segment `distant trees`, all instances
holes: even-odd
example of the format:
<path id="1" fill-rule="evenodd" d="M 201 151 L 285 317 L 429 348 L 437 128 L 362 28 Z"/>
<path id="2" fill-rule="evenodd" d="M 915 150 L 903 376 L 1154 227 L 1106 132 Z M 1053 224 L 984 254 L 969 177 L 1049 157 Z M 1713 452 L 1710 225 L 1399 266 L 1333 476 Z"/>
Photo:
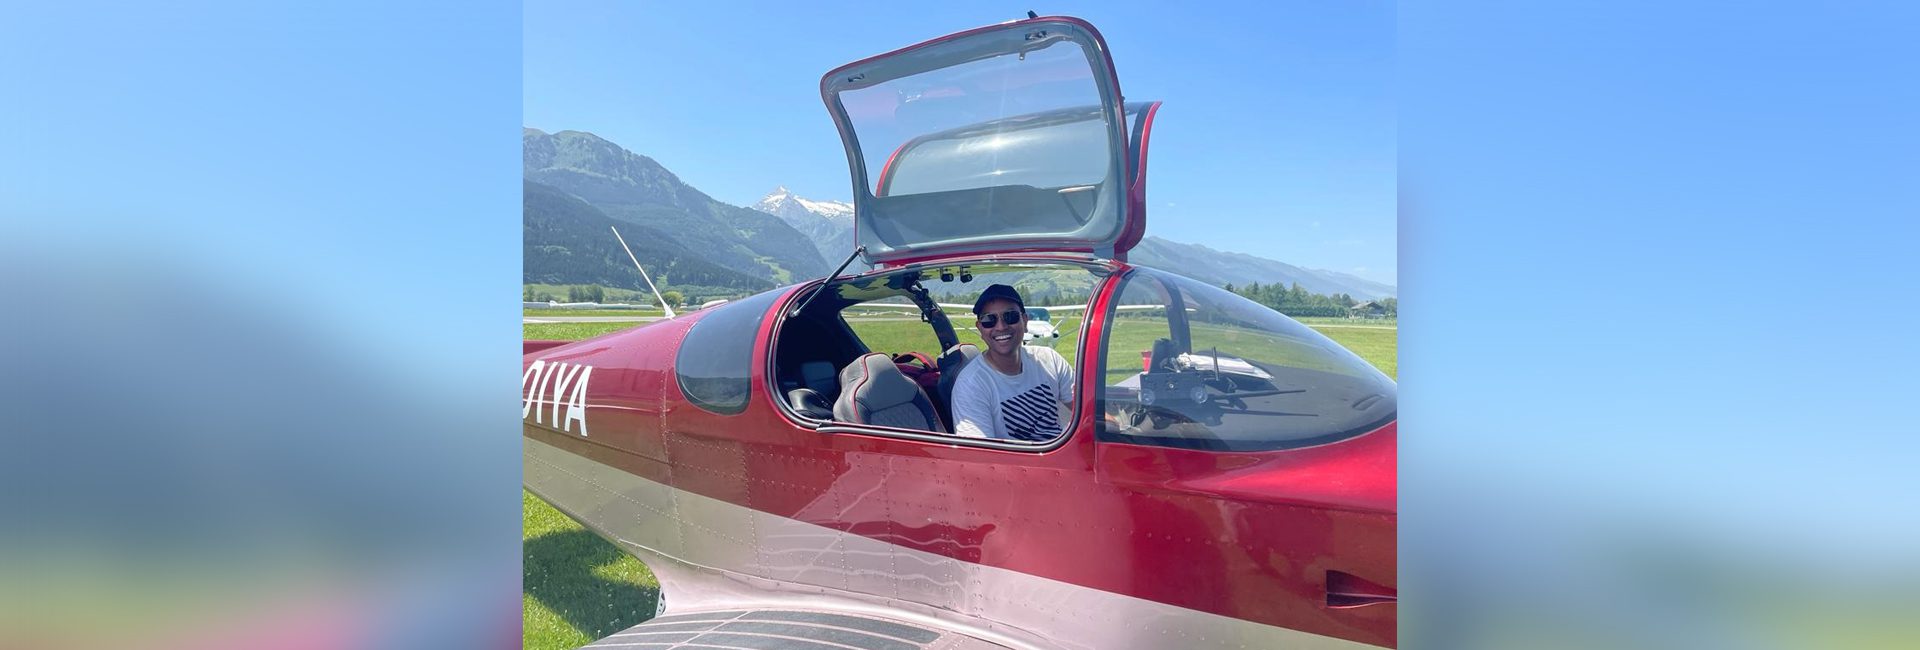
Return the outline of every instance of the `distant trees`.
<path id="1" fill-rule="evenodd" d="M 680 292 L 675 290 L 668 290 L 662 293 L 661 298 L 666 302 L 668 306 L 675 307 L 679 307 L 684 303 L 685 299 L 684 295 Z"/>
<path id="2" fill-rule="evenodd" d="M 1229 283 L 1222 288 L 1267 306 L 1289 316 L 1344 317 L 1350 315 L 1350 308 L 1361 303 L 1348 294 L 1321 295 L 1309 292 L 1296 281 L 1287 287 L 1277 283 L 1263 285 L 1257 282 L 1238 288 Z M 1391 298 L 1374 301 L 1386 310 L 1387 315 L 1394 315 L 1397 308 L 1397 301 Z"/>
<path id="3" fill-rule="evenodd" d="M 603 302 L 605 298 L 605 288 L 599 285 L 569 285 L 568 290 L 568 302 Z"/>
<path id="4" fill-rule="evenodd" d="M 539 285 L 531 284 L 525 284 L 523 287 L 523 300 L 529 302 L 557 302 L 557 297 L 551 292 L 546 290 Z"/>

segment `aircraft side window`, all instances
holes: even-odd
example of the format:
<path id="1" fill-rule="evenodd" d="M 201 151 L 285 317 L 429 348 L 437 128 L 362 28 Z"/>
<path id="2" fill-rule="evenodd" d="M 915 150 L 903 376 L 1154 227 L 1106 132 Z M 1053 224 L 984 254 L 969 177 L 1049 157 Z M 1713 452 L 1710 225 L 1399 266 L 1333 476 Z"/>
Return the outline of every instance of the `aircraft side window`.
<path id="1" fill-rule="evenodd" d="M 945 267 L 907 269 L 892 275 L 864 276 L 838 288 L 840 303 L 816 303 L 807 319 L 789 319 L 780 332 L 779 359 L 771 384 L 786 396 L 784 412 L 799 425 L 835 431 L 840 428 L 867 428 L 809 405 L 800 387 L 805 364 L 821 357 L 811 352 L 818 335 L 798 326 L 809 321 L 831 326 L 851 356 L 848 361 L 834 360 L 843 376 L 852 357 L 871 352 L 887 353 L 903 376 L 919 388 L 935 411 L 941 425 L 927 430 L 950 441 L 957 416 L 952 406 L 962 376 L 990 348 L 981 339 L 971 306 L 982 290 L 996 283 L 1017 286 L 1029 302 L 1023 343 L 1042 359 L 1034 375 L 995 385 L 1026 390 L 1038 389 L 1018 382 L 1036 381 L 1069 382 L 1064 389 L 1056 386 L 1053 394 L 1078 400 L 1079 346 L 1089 299 L 1107 276 L 1089 265 L 1042 262 L 992 262 Z M 1039 440 L 1004 435 L 962 439 L 961 445 L 1046 450 L 1072 430 L 1078 413 L 1073 402 L 1055 402 L 1052 422 L 1057 432 Z M 943 348 L 937 324 L 924 319 L 919 306 L 902 293 L 909 278 L 919 282 L 950 323 L 956 344 Z M 870 432 L 927 440 L 912 431 L 920 427 L 890 427 L 909 431 L 874 430 Z M 842 387 L 833 387 L 840 396 L 814 389 L 837 407 L 846 396 Z M 1029 407 L 1020 413 L 1040 423 L 1042 411 Z M 995 399 L 1021 399 L 1021 392 Z M 1059 373 L 1060 360 L 1072 371 Z"/>
<path id="2" fill-rule="evenodd" d="M 870 302 L 855 306 L 841 312 L 841 318 L 870 352 L 879 352 L 894 355 L 917 352 L 936 357 L 940 354 L 939 340 L 930 326 L 922 322 L 917 306 L 903 302 Z"/>
<path id="3" fill-rule="evenodd" d="M 1396 417 L 1396 386 L 1363 360 L 1309 328 L 1266 307 L 1225 290 L 1174 275 L 1141 268 L 1125 281 L 1102 349 L 1104 376 L 1102 440 L 1199 449 L 1242 451 L 1285 449 L 1329 443 L 1377 429 Z"/>
<path id="4" fill-rule="evenodd" d="M 693 325 L 685 337 L 676 355 L 675 368 L 678 385 L 689 401 L 701 409 L 720 414 L 737 414 L 744 410 L 750 396 L 750 375 L 755 341 L 758 329 L 771 304 L 783 294 L 782 290 L 774 290 L 716 307 Z"/>

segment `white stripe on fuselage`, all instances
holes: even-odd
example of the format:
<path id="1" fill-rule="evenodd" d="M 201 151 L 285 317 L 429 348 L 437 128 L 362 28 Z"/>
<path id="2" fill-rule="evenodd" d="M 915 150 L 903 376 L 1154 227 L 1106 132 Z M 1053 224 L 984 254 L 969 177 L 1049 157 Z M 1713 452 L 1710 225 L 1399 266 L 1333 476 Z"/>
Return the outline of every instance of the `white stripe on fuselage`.
<path id="1" fill-rule="evenodd" d="M 584 458 L 531 438 L 525 438 L 524 481 L 530 490 L 644 560 L 661 580 L 664 597 L 674 611 L 743 607 L 839 608 L 952 629 L 1014 648 L 1269 648 L 1354 649 L 1374 646 L 1182 608 L 1000 568 L 963 561 L 756 510 L 671 487 Z M 866 495 L 881 486 L 889 469 L 883 463 L 864 471 L 856 464 L 831 495 Z M 822 514 L 843 512 L 848 507 L 833 496 L 811 506 Z"/>

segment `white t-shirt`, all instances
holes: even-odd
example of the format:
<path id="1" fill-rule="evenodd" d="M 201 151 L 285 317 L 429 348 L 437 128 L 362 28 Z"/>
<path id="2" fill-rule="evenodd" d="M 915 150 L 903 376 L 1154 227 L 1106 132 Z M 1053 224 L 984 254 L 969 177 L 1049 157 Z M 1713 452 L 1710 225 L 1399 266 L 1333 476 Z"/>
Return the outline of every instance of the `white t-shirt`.
<path id="1" fill-rule="evenodd" d="M 951 408 L 955 421 L 955 433 L 959 436 L 1030 441 L 1049 441 L 1061 434 L 1068 418 L 1060 405 L 1072 403 L 1074 396 L 1074 371 L 1061 355 L 1052 349 L 1035 346 L 1020 346 L 1021 373 L 1011 376 L 1004 374 L 990 364 L 983 355 L 975 358 L 966 365 L 954 385 Z"/>

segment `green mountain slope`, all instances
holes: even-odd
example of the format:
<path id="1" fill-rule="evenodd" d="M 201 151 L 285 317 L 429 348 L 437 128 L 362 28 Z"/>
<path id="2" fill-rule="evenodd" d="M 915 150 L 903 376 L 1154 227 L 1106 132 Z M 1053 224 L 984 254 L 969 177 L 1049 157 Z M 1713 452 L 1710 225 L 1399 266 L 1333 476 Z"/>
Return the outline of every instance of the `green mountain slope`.
<path id="1" fill-rule="evenodd" d="M 531 128 L 523 130 L 523 171 L 525 178 L 578 197 L 613 219 L 654 228 L 715 265 L 782 284 L 822 276 L 831 270 L 805 236 L 772 215 L 720 202 L 686 184 L 659 163 L 589 133 L 568 130 L 550 134 Z"/>
<path id="2" fill-rule="evenodd" d="M 655 227 L 614 220 L 586 202 L 567 193 L 536 182 L 526 181 L 523 185 L 523 246 L 524 282 L 558 284 L 595 284 L 646 291 L 645 283 L 608 228 L 615 225 L 663 292 L 668 286 L 703 289 L 698 293 L 706 294 L 722 288 L 740 292 L 760 291 L 774 287 L 774 282 L 717 265 Z"/>

